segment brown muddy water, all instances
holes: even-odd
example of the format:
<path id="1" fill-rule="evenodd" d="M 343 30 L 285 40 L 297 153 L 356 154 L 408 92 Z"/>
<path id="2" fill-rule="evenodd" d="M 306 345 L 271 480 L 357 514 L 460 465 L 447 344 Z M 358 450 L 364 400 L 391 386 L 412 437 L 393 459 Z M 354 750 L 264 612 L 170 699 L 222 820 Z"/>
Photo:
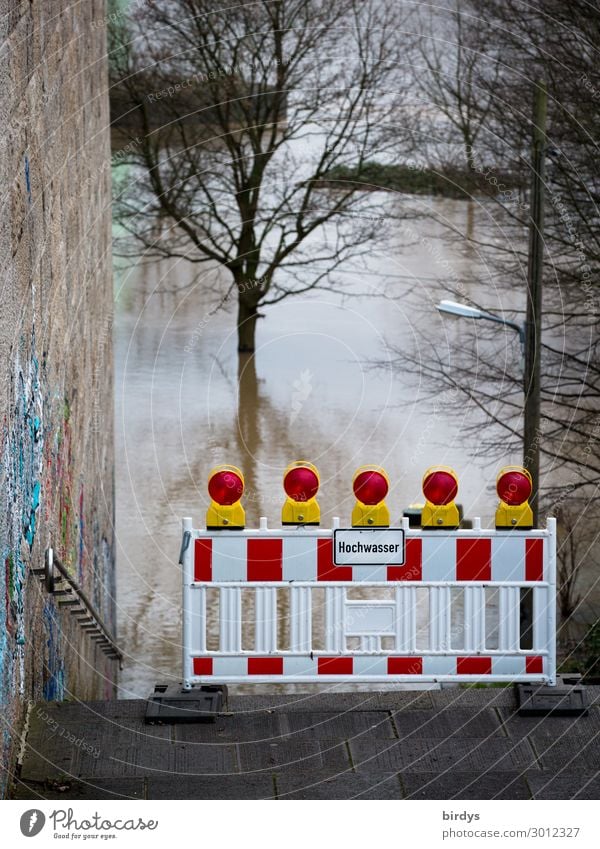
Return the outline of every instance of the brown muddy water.
<path id="1" fill-rule="evenodd" d="M 431 346 L 443 346 L 447 334 L 461 333 L 460 320 L 441 319 L 434 306 L 443 295 L 439 281 L 460 278 L 477 268 L 477 256 L 465 242 L 446 243 L 432 224 L 421 221 L 400 232 L 385 254 L 371 258 L 368 272 L 347 273 L 348 296 L 318 291 L 270 306 L 258 326 L 256 356 L 240 360 L 237 356 L 234 303 L 216 312 L 215 273 L 194 284 L 186 263 L 160 263 L 117 276 L 115 339 L 116 349 L 117 521 L 119 641 L 127 652 L 121 687 L 121 698 L 146 697 L 158 681 L 181 680 L 181 576 L 178 561 L 182 516 L 192 515 L 195 527 L 202 526 L 207 503 L 206 478 L 213 465 L 225 462 L 241 466 L 246 477 L 247 527 L 257 526 L 260 515 L 277 527 L 283 502 L 282 471 L 291 460 L 308 459 L 320 468 L 322 527 L 330 527 L 334 515 L 348 523 L 353 502 L 351 482 L 355 468 L 368 462 L 385 466 L 393 484 L 387 501 L 395 519 L 409 503 L 420 500 L 422 473 L 432 463 L 453 465 L 460 477 L 459 498 L 468 516 L 481 516 L 484 526 L 493 520 L 495 472 L 500 464 L 519 461 L 519 457 L 483 458 L 462 431 L 477 413 L 466 405 L 462 417 L 450 416 L 442 396 L 433 404 L 424 400 L 418 372 L 409 374 L 371 367 L 373 360 L 387 361 L 386 341 L 399 347 L 414 344 L 416 326 L 428 330 Z M 434 210 L 462 232 L 478 224 L 472 207 L 461 201 L 428 200 Z M 486 306 L 509 309 L 505 293 L 486 291 Z M 518 346 L 509 339 L 506 369 L 520 369 Z M 432 355 L 427 344 L 418 350 L 423 359 Z"/>

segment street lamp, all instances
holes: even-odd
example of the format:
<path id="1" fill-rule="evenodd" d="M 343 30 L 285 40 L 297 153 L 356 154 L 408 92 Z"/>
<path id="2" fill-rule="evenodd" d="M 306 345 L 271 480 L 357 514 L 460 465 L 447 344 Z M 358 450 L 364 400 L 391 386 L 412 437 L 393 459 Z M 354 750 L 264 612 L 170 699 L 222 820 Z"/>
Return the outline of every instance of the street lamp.
<path id="1" fill-rule="evenodd" d="M 461 317 L 486 320 L 505 325 L 515 330 L 519 335 L 522 351 L 524 351 L 525 341 L 525 326 L 489 313 L 474 307 L 448 300 L 442 300 L 437 306 L 438 311 L 449 314 Z"/>
<path id="2" fill-rule="evenodd" d="M 529 223 L 529 244 L 527 274 L 527 300 L 525 325 L 520 325 L 468 306 L 449 301 L 442 301 L 438 306 L 439 311 L 465 317 L 489 320 L 509 326 L 518 331 L 523 353 L 524 365 L 523 383 L 524 395 L 523 464 L 531 476 L 533 487 L 531 502 L 533 527 L 537 528 L 539 524 L 539 488 L 540 466 L 541 414 L 541 335 L 544 229 L 545 191 L 545 161 L 547 145 L 546 133 L 547 113 L 547 91 L 545 82 L 537 81 L 535 88 L 532 127 L 531 180 Z M 528 612 L 524 619 L 530 624 L 525 628 L 526 645 L 531 645 L 532 602 L 531 591 L 524 593 L 522 610 Z"/>
<path id="3" fill-rule="evenodd" d="M 538 505 L 537 500 L 539 469 L 539 396 L 537 403 L 532 404 L 531 383 L 532 385 L 530 359 L 524 356 L 523 392 L 525 396 L 524 413 L 524 459 L 523 464 L 530 473 L 533 481 L 533 491 L 532 506 L 534 513 L 535 528 L 538 521 Z M 526 351 L 527 326 L 505 319 L 471 306 L 448 300 L 442 300 L 437 306 L 438 311 L 460 317 L 486 320 L 505 325 L 513 329 L 518 333 L 523 354 L 525 355 Z"/>
<path id="4" fill-rule="evenodd" d="M 539 389 L 535 396 L 531 394 L 532 378 L 531 358 L 527 356 L 526 342 L 527 338 L 527 325 L 522 325 L 464 304 L 443 299 L 437 306 L 439 312 L 466 318 L 481 319 L 503 324 L 515 330 L 519 335 L 523 357 L 524 422 L 523 442 L 524 466 L 531 476 L 533 493 L 532 504 L 532 526 L 538 528 L 538 503 L 539 453 Z M 530 647 L 532 642 L 533 600 L 531 590 L 527 590 L 521 597 L 521 639 L 523 647 Z M 535 433 L 535 438 L 530 437 Z"/>

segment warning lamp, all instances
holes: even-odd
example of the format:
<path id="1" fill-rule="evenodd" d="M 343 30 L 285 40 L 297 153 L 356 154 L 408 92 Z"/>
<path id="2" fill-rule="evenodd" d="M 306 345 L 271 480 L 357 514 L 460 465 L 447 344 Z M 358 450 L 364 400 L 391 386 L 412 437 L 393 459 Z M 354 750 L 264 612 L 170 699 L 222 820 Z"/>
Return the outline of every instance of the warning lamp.
<path id="1" fill-rule="evenodd" d="M 455 502 L 458 491 L 458 477 L 452 468 L 444 466 L 436 466 L 428 469 L 423 476 L 422 488 L 426 501 L 421 514 L 421 524 L 423 528 L 457 529 L 460 523 L 459 512 Z"/>
<path id="2" fill-rule="evenodd" d="M 244 491 L 244 478 L 242 473 L 237 467 L 230 465 L 221 465 L 213 469 L 209 474 L 208 491 L 211 498 L 211 502 L 206 515 L 206 525 L 208 530 L 216 530 L 220 529 L 239 530 L 245 527 L 245 512 L 240 500 Z"/>
<path id="3" fill-rule="evenodd" d="M 353 480 L 353 490 L 357 500 L 352 512 L 352 527 L 388 527 L 390 523 L 390 516 L 388 508 L 384 501 L 389 489 L 389 479 L 384 469 L 377 466 L 363 466 L 356 470 Z"/>
<path id="4" fill-rule="evenodd" d="M 287 497 L 282 510 L 282 525 L 318 525 L 320 521 L 320 509 L 315 497 L 318 491 L 320 480 L 317 468 L 312 464 L 306 461 L 296 461 L 288 466 L 284 473 L 283 484 Z"/>
<path id="5" fill-rule="evenodd" d="M 499 471 L 496 482 L 496 487 L 500 502 L 496 511 L 496 528 L 501 529 L 515 528 L 524 529 L 533 529 L 533 516 L 529 501 L 532 491 L 532 479 L 530 474 L 525 468 L 518 466 L 506 466 Z"/>

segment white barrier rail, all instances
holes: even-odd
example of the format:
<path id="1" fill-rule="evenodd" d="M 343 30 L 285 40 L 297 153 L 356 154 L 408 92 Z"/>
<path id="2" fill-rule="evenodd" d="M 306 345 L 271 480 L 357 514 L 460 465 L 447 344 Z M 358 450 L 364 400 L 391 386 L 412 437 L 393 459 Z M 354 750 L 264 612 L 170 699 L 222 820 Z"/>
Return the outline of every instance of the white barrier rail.
<path id="1" fill-rule="evenodd" d="M 269 529 L 265 518 L 257 530 L 211 532 L 192 528 L 192 519 L 183 519 L 183 688 L 202 683 L 399 682 L 529 682 L 556 684 L 556 521 L 548 518 L 546 530 L 500 531 L 481 529 L 479 519 L 474 519 L 474 528 L 454 531 L 413 529 L 404 519 L 405 559 L 403 565 L 336 566 L 333 562 L 333 534 L 340 522 L 328 530 L 311 527 Z M 522 648 L 520 613 L 521 597 L 525 590 L 533 591 L 532 647 Z"/>

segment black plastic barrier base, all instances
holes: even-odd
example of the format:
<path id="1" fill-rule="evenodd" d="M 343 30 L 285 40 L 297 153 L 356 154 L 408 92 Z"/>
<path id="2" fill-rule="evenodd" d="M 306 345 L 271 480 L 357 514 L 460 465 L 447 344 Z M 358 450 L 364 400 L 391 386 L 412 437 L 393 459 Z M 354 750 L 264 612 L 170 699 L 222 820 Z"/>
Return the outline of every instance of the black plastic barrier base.
<path id="1" fill-rule="evenodd" d="M 563 686 L 562 682 L 555 687 L 531 684 L 518 684 L 516 688 L 517 694 L 518 713 L 522 716 L 583 716 L 587 714 L 588 710 L 587 696 L 585 686 L 578 684 L 571 686 Z"/>
<path id="2" fill-rule="evenodd" d="M 160 724 L 206 722 L 214 722 L 217 716 L 222 710 L 227 697 L 227 688 L 222 685 L 207 685 L 195 687 L 188 691 L 182 690 L 180 685 L 167 685 L 157 684 L 154 692 L 148 699 L 145 717 L 146 724 Z"/>

